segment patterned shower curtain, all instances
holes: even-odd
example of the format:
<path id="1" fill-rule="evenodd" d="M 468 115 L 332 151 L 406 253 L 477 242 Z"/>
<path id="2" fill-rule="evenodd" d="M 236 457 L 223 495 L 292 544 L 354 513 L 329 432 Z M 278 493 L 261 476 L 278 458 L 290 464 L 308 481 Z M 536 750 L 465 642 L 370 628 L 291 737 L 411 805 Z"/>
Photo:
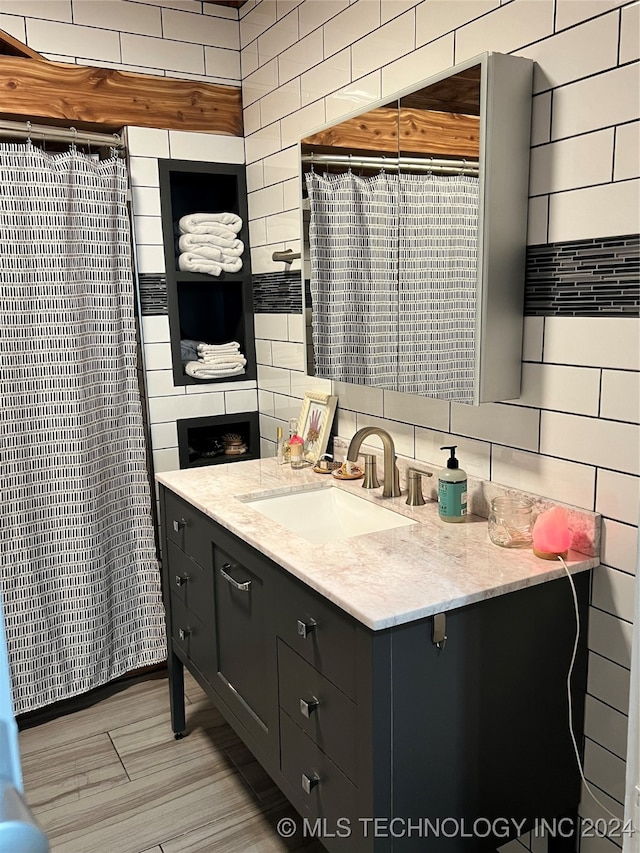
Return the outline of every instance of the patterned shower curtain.
<path id="1" fill-rule="evenodd" d="M 132 670 L 165 659 L 164 615 L 154 540 L 140 396 L 137 381 L 134 294 L 126 197 L 127 180 L 125 163 L 115 158 L 99 162 L 76 150 L 50 155 L 29 144 L 0 144 L 0 439 L 2 446 L 0 505 L 0 571 L 16 715 L 86 691 Z"/>
<path id="2" fill-rule="evenodd" d="M 458 175 L 379 175 L 366 179 L 349 173 L 322 177 L 313 173 L 306 175 L 311 211 L 310 227 L 312 318 L 317 375 L 448 400 L 472 402 L 475 354 L 476 291 L 479 193 L 477 177 Z"/>
<path id="3" fill-rule="evenodd" d="M 396 388 L 398 364 L 398 186 L 395 177 L 384 173 L 368 179 L 349 173 L 334 175 L 310 173 L 305 176 L 311 210 L 309 235 L 311 262 L 312 331 L 317 376 L 385 388 Z"/>

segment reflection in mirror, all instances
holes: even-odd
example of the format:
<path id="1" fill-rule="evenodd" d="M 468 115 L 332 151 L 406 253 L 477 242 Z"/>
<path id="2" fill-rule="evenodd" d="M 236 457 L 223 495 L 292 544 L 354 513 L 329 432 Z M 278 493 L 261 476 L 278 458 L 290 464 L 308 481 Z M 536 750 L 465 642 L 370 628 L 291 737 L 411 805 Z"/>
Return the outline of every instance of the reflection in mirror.
<path id="1" fill-rule="evenodd" d="M 487 298 L 482 289 L 482 278 L 489 268 L 482 243 L 486 229 L 481 210 L 487 190 L 484 141 L 488 137 L 486 107 L 491 65 L 486 56 L 506 61 L 516 83 L 506 87 L 502 114 L 494 98 L 493 110 L 500 121 L 519 99 L 525 106 L 515 117 L 527 122 L 515 132 L 520 149 L 526 133 L 527 159 L 519 151 L 512 174 L 521 173 L 511 189 L 495 181 L 501 198 L 512 191 L 517 204 L 503 204 L 505 214 L 514 218 L 513 234 L 508 234 L 510 261 L 518 261 L 519 244 L 524 255 L 523 223 L 526 228 L 526 190 L 531 78 L 530 61 L 493 54 L 480 57 L 382 105 L 318 131 L 301 140 L 305 273 L 309 283 L 307 306 L 311 306 L 312 346 L 308 335 L 309 373 L 331 379 L 476 404 L 482 399 L 479 377 L 483 358 L 480 337 Z M 516 299 L 510 298 L 504 315 L 518 311 Z M 501 385 L 510 391 L 519 384 L 519 376 Z"/>
<path id="2" fill-rule="evenodd" d="M 303 172 L 309 203 L 310 290 L 313 326 L 313 373 L 323 377 L 446 399 L 473 400 L 475 304 L 477 247 L 480 70 L 477 66 L 306 138 L 302 143 Z"/>

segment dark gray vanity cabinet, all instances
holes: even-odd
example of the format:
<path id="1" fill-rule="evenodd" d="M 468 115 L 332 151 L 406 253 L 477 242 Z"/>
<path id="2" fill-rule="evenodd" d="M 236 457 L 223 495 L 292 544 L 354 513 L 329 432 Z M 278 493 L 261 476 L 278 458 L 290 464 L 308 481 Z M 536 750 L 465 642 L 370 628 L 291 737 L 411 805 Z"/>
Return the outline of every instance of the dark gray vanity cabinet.
<path id="1" fill-rule="evenodd" d="M 446 612 L 445 646 L 433 643 L 434 619 L 428 618 L 373 632 L 322 597 L 259 552 L 161 486 L 164 539 L 163 572 L 167 618 L 173 732 L 180 736 L 186 729 L 182 666 L 186 666 L 305 820 L 306 834 L 316 834 L 331 853 L 469 853 L 493 849 L 531 826 L 534 821 L 575 814 L 580 796 L 580 781 L 568 728 L 566 681 L 575 635 L 573 597 L 566 577 Z M 586 673 L 586 623 L 590 573 L 575 576 L 582 628 L 572 683 L 573 721 L 577 742 L 581 744 Z M 501 835 L 484 837 L 491 826 Z"/>

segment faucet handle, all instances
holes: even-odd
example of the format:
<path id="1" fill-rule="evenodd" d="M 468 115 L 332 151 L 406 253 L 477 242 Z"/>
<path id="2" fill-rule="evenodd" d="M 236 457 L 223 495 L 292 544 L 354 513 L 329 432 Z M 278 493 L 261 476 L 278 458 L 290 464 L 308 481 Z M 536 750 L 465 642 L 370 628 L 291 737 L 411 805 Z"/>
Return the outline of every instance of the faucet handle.
<path id="1" fill-rule="evenodd" d="M 431 477 L 432 473 L 413 468 L 407 469 L 408 485 L 408 495 L 406 503 L 411 506 L 420 506 L 425 504 L 425 501 L 421 486 L 421 476 Z"/>
<path id="2" fill-rule="evenodd" d="M 364 473 L 364 478 L 362 488 L 370 489 L 377 488 L 380 486 L 377 476 L 376 463 L 376 457 L 374 454 L 362 453 L 358 455 L 363 458 L 365 462 Z"/>

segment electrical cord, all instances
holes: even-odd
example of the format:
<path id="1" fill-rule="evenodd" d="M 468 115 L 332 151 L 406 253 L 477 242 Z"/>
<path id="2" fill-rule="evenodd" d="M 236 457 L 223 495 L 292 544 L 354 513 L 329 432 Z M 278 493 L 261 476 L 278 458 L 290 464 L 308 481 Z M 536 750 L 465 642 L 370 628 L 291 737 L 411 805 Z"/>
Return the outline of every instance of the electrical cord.
<path id="1" fill-rule="evenodd" d="M 589 785 L 585 777 L 575 736 L 573 725 L 573 718 L 571 688 L 571 679 L 577 654 L 581 627 L 580 623 L 579 608 L 577 596 L 574 581 L 562 556 L 558 555 L 558 559 L 561 561 L 570 583 L 574 603 L 576 623 L 576 633 L 572 656 L 567 678 L 567 688 L 568 708 L 569 730 L 580 775 L 585 788 L 594 801 L 609 815 L 613 818 L 617 820 L 618 816 L 612 813 L 596 796 Z"/>

